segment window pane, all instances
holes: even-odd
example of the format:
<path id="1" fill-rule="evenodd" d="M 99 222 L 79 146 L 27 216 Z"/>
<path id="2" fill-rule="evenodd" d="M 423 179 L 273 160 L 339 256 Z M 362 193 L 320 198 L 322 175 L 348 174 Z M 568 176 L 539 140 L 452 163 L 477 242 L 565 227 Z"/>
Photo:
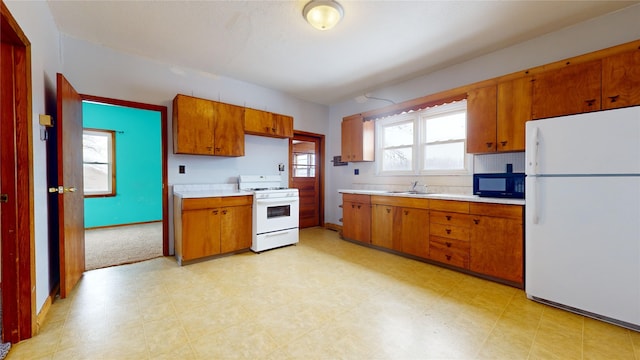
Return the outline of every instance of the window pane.
<path id="1" fill-rule="evenodd" d="M 449 143 L 444 144 L 428 145 L 425 146 L 424 162 L 424 170 L 459 170 L 464 169 L 465 150 L 464 141 Z"/>
<path id="2" fill-rule="evenodd" d="M 83 135 L 83 162 L 100 163 L 109 163 L 109 154 L 111 150 L 109 144 L 109 134 L 101 134 L 99 135 L 89 134 L 85 132 Z"/>
<path id="3" fill-rule="evenodd" d="M 413 122 L 405 122 L 403 123 L 386 126 L 383 129 L 383 147 L 385 148 L 399 146 L 403 146 L 412 145 L 414 141 L 413 132 Z"/>
<path id="4" fill-rule="evenodd" d="M 84 164 L 84 189 L 85 193 L 106 192 L 110 192 L 109 183 L 109 178 L 110 178 L 108 170 L 109 166 L 106 164 Z"/>
<path id="5" fill-rule="evenodd" d="M 382 171 L 408 171 L 412 170 L 412 148 L 410 147 L 408 148 L 404 148 L 388 149 L 384 150 L 383 154 L 383 158 Z"/>
<path id="6" fill-rule="evenodd" d="M 454 113 L 450 113 L 446 114 L 426 120 L 426 142 L 447 141 L 447 140 L 464 139 L 466 136 L 466 112 L 458 112 Z"/>

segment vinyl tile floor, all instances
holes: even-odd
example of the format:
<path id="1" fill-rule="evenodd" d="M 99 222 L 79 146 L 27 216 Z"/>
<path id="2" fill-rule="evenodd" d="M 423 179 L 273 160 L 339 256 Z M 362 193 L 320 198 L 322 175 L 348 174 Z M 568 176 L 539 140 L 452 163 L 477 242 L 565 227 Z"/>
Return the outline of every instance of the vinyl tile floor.
<path id="1" fill-rule="evenodd" d="M 570 359 L 640 359 L 640 333 L 533 302 L 527 299 L 523 291 L 431 265 L 342 241 L 336 232 L 318 228 L 301 230 L 299 244 L 256 254 L 250 252 L 213 259 L 181 267 L 170 257 L 86 272 L 75 290 L 66 299 L 54 301 L 38 335 L 13 346 L 7 359 Z"/>

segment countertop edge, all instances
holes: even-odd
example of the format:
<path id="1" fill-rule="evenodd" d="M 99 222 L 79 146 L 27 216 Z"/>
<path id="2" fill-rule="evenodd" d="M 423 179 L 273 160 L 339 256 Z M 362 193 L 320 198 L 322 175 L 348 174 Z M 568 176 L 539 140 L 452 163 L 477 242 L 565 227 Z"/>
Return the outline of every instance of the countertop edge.
<path id="1" fill-rule="evenodd" d="M 253 196 L 253 192 L 243 191 L 237 191 L 215 190 L 206 190 L 202 191 L 192 191 L 178 192 L 174 192 L 173 195 L 179 198 L 197 198 L 220 197 L 243 196 Z"/>
<path id="2" fill-rule="evenodd" d="M 373 195 L 391 196 L 400 197 L 423 198 L 427 199 L 442 200 L 465 201 L 473 202 L 492 203 L 498 204 L 517 205 L 525 206 L 525 200 L 523 199 L 498 198 L 480 197 L 476 195 L 450 194 L 418 194 L 396 193 L 380 190 L 365 190 L 343 189 L 339 189 L 338 193 Z"/>

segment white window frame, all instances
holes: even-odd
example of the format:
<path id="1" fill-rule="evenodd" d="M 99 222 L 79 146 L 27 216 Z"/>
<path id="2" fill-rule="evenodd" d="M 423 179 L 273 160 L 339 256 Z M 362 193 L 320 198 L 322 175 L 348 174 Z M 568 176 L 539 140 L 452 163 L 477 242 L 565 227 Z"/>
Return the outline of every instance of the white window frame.
<path id="1" fill-rule="evenodd" d="M 91 191 L 85 188 L 84 191 L 84 197 L 109 197 L 116 196 L 115 157 L 115 130 L 109 130 L 101 129 L 83 128 L 83 135 L 87 135 L 107 138 L 108 156 L 107 162 L 101 162 L 97 163 L 91 162 L 85 162 L 83 157 L 83 166 L 91 164 L 99 164 L 107 166 L 107 189 L 103 191 Z"/>
<path id="2" fill-rule="evenodd" d="M 407 176 L 430 175 L 466 175 L 471 174 L 472 164 L 472 155 L 466 152 L 466 133 L 463 145 L 465 150 L 464 161 L 464 168 L 457 170 L 425 170 L 422 166 L 424 162 L 424 149 L 426 145 L 426 122 L 433 117 L 448 113 L 459 111 L 466 108 L 466 99 L 456 102 L 433 107 L 417 111 L 413 111 L 376 120 L 376 145 L 375 149 L 376 153 L 376 175 L 381 176 Z M 384 127 L 394 124 L 406 122 L 407 121 L 414 121 L 414 132 L 413 153 L 411 170 L 405 171 L 383 171 L 383 161 Z"/>

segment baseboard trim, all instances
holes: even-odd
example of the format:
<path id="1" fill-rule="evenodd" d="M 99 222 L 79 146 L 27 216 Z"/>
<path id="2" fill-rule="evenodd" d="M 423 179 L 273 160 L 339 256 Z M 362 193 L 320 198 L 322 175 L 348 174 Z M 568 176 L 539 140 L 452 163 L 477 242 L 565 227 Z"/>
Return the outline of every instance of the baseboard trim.
<path id="1" fill-rule="evenodd" d="M 59 285 L 56 285 L 52 290 L 47 298 L 40 311 L 36 317 L 36 324 L 35 328 L 33 332 L 33 337 L 39 333 L 41 328 L 45 321 L 54 299 L 59 291 Z"/>
<path id="2" fill-rule="evenodd" d="M 340 232 L 342 231 L 342 226 L 336 224 L 330 223 L 325 223 L 324 226 L 326 229 L 335 231 Z"/>
<path id="3" fill-rule="evenodd" d="M 85 228 L 85 230 L 103 229 L 108 228 L 114 228 L 127 226 L 138 225 L 148 224 L 155 223 L 160 223 L 163 221 L 161 220 L 156 220 L 154 221 L 138 222 L 121 224 L 109 225 L 102 226 L 90 227 Z"/>

